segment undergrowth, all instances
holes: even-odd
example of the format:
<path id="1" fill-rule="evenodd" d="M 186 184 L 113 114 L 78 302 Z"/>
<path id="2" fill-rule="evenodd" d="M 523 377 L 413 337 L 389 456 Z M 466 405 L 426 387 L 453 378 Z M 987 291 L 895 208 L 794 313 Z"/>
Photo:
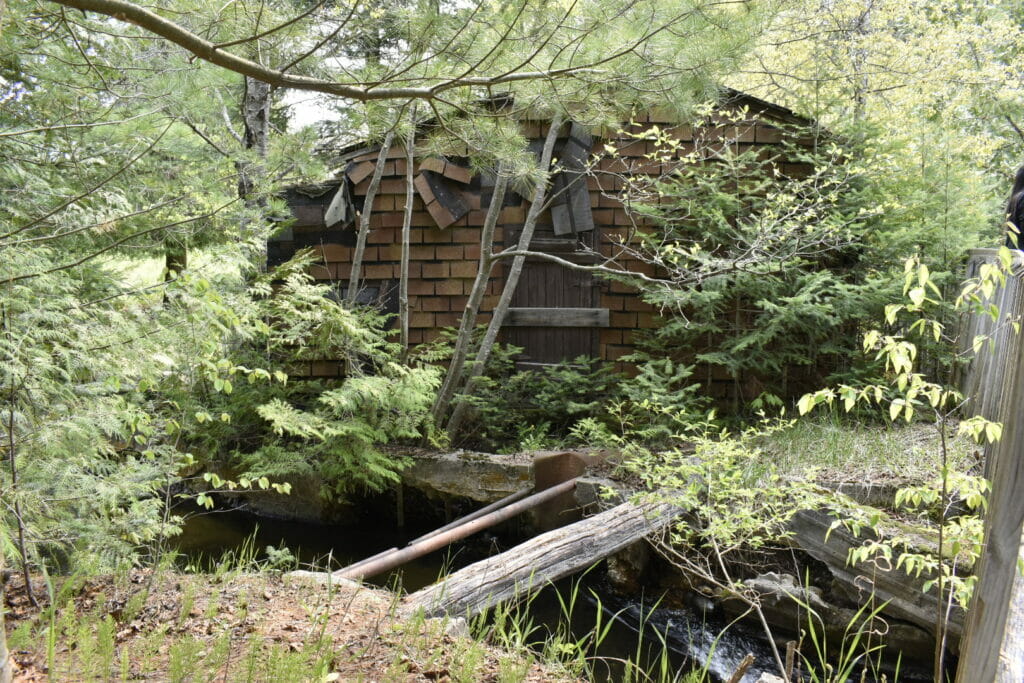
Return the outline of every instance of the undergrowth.
<path id="1" fill-rule="evenodd" d="M 50 587 L 49 600 L 33 617 L 13 626 L 8 642 L 22 668 L 56 681 L 102 680 L 231 681 L 327 681 L 364 679 L 389 680 L 431 680 L 445 678 L 462 683 L 567 680 L 558 668 L 544 668 L 530 652 L 500 650 L 454 632 L 451 620 L 426 619 L 420 614 L 403 614 L 397 596 L 346 583 L 322 585 L 252 573 L 249 560 L 237 557 L 209 575 L 184 575 L 165 570 L 68 580 Z"/>
<path id="2" fill-rule="evenodd" d="M 808 472 L 816 472 L 820 478 L 838 482 L 851 481 L 866 483 L 917 483 L 931 480 L 938 468 L 941 438 L 932 424 L 920 423 L 903 424 L 878 422 L 865 424 L 833 414 L 795 420 L 789 428 L 771 433 L 759 442 L 781 474 L 804 477 Z M 980 465 L 981 448 L 965 434 L 949 438 L 950 468 L 967 473 Z"/>

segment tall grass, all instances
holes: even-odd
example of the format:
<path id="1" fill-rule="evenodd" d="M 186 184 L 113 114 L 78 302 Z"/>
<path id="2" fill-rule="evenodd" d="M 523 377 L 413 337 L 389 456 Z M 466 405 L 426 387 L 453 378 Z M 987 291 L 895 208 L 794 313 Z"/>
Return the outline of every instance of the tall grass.
<path id="1" fill-rule="evenodd" d="M 599 594 L 585 585 L 585 574 L 574 577 L 565 587 L 550 586 L 545 589 L 557 603 L 557 623 L 552 627 L 537 622 L 537 601 L 544 592 L 534 591 L 522 601 L 501 604 L 474 618 L 469 627 L 475 639 L 514 651 L 526 650 L 533 653 L 547 666 L 559 667 L 571 676 L 593 681 L 621 681 L 625 683 L 672 683 L 700 680 L 699 672 L 695 673 L 688 668 L 675 669 L 664 634 L 647 625 L 648 617 L 657 605 L 649 607 L 642 613 L 640 622 L 635 631 L 636 642 L 631 652 L 625 656 L 609 654 L 606 647 L 616 625 L 632 630 L 621 618 L 622 610 L 613 613 L 603 605 Z M 593 616 L 580 616 L 581 605 L 587 601 L 585 593 L 589 595 Z"/>
<path id="2" fill-rule="evenodd" d="M 251 538 L 242 547 L 214 561 L 196 561 L 191 568 L 209 567 L 211 572 L 187 576 L 164 567 L 156 579 L 145 581 L 139 573 L 114 576 L 109 582 L 71 578 L 57 586 L 50 584 L 47 603 L 36 617 L 19 625 L 9 637 L 12 650 L 30 654 L 53 682 L 158 680 L 176 682 L 325 681 L 345 679 L 338 670 L 374 679 L 405 680 L 411 672 L 432 672 L 466 683 L 493 677 L 508 683 L 537 678 L 536 657 L 522 651 L 498 652 L 492 647 L 449 631 L 446 622 L 401 613 L 399 593 L 392 593 L 390 605 L 374 597 L 379 612 L 371 632 L 360 623 L 360 648 L 336 640 L 354 602 L 362 588 L 341 600 L 335 583 L 276 594 L 273 599 L 288 599 L 301 607 L 301 615 L 286 623 L 287 641 L 275 642 L 261 630 L 261 624 L 276 622 L 276 634 L 282 630 L 282 617 L 270 601 L 273 588 L 280 579 L 266 571 L 266 560 L 261 560 Z M 97 591 L 111 591 L 115 598 Z"/>
<path id="3" fill-rule="evenodd" d="M 921 483 L 931 481 L 939 469 L 941 457 L 941 437 L 933 424 L 859 424 L 834 414 L 815 419 L 798 419 L 790 428 L 772 433 L 764 438 L 760 445 L 771 456 L 780 473 L 799 477 L 813 471 L 821 479 L 870 483 Z M 958 471 L 968 471 L 978 463 L 977 445 L 966 436 L 949 439 L 950 467 Z"/>

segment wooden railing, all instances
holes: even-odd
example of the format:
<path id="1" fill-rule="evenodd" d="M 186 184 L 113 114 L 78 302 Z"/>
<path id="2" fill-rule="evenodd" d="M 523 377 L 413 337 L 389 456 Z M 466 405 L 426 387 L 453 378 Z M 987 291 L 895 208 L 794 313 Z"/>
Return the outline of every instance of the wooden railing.
<path id="1" fill-rule="evenodd" d="M 1024 329 L 1019 334 L 1016 329 L 1024 314 L 1024 254 L 1018 251 L 1013 269 L 1004 286 L 993 293 L 990 303 L 998 307 L 998 316 L 971 313 L 961 323 L 962 350 L 975 357 L 961 378 L 961 388 L 970 401 L 968 412 L 1002 423 L 1002 437 L 986 447 L 985 475 L 992 483 L 985 523 L 985 547 L 976 571 L 978 579 L 967 616 L 956 681 L 964 683 L 1019 682 L 1024 680 L 1024 579 L 1018 570 L 1024 520 Z M 967 275 L 977 276 L 983 264 L 996 262 L 996 249 L 971 251 Z M 993 342 L 976 354 L 969 353 L 978 334 L 990 336 Z"/>
<path id="2" fill-rule="evenodd" d="M 1007 314 L 1014 302 L 1024 296 L 1024 284 L 1020 275 L 1024 269 L 1024 254 L 1016 251 L 1018 261 L 1013 269 L 1018 275 L 1008 277 L 1004 287 L 998 289 L 985 305 L 993 304 L 1000 313 L 994 318 L 985 312 L 975 311 L 964 313 L 960 323 L 958 356 L 969 360 L 960 370 L 956 382 L 967 401 L 965 408 L 968 416 L 980 415 L 995 420 L 1002 398 L 1003 375 L 1006 368 L 1005 357 L 1010 347 L 1015 343 L 1011 337 L 1015 336 Z M 969 253 L 966 277 L 971 278 L 979 277 L 983 264 L 995 264 L 997 260 L 997 249 L 972 249 Z M 980 337 L 985 340 L 982 347 L 976 354 L 973 350 L 974 340 Z"/>

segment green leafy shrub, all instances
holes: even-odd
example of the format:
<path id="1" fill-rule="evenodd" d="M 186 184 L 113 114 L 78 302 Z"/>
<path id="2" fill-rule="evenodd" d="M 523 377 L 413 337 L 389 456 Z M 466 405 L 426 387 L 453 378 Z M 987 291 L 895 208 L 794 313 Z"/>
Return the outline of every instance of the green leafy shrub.
<path id="1" fill-rule="evenodd" d="M 720 375 L 732 378 L 733 408 L 738 410 L 760 395 L 793 398 L 810 388 L 837 381 L 876 381 L 883 371 L 876 361 L 857 353 L 859 335 L 883 315 L 885 305 L 899 296 L 903 259 L 914 253 L 931 269 L 933 281 L 946 293 L 956 286 L 965 250 L 976 245 L 991 221 L 953 192 L 934 192 L 936 186 L 947 187 L 960 169 L 923 167 L 921 173 L 894 172 L 912 153 L 908 149 L 872 148 L 863 134 L 844 139 L 813 129 L 794 127 L 771 153 L 733 138 L 696 140 L 690 148 L 656 127 L 633 135 L 650 145 L 648 157 L 666 168 L 660 176 L 622 176 L 631 211 L 654 229 L 641 227 L 628 252 L 664 272 L 665 286 L 640 285 L 641 295 L 662 312 L 664 324 L 648 337 L 646 351 L 721 370 Z M 927 358 L 920 367 L 935 376 L 952 358 L 945 343 L 924 342 L 919 349 Z M 745 113 L 720 112 L 743 130 Z M 946 324 L 954 318 L 950 306 L 940 314 Z"/>
<path id="2" fill-rule="evenodd" d="M 680 424 L 688 424 L 700 421 L 710 401 L 700 393 L 701 386 L 692 379 L 694 366 L 679 363 L 667 357 L 637 352 L 623 359 L 637 363 L 637 375 L 623 380 L 619 387 L 624 402 L 615 411 L 623 421 L 628 422 L 631 438 L 650 444 L 664 443 L 670 440 Z"/>
<path id="3" fill-rule="evenodd" d="M 496 355 L 489 374 L 481 378 L 474 396 L 467 399 L 474 410 L 474 419 L 464 427 L 463 437 L 466 441 L 486 448 L 501 449 L 526 447 L 534 450 L 552 441 L 563 439 L 577 422 L 585 418 L 609 420 L 609 406 L 621 398 L 620 385 L 623 379 L 611 366 L 598 360 L 583 357 L 534 370 L 515 372 L 511 353 L 507 350 Z"/>
<path id="4" fill-rule="evenodd" d="M 204 463 L 232 471 L 247 479 L 311 477 L 320 480 L 325 497 L 340 497 L 359 489 L 377 490 L 396 480 L 404 460 L 382 452 L 378 447 L 396 439 L 418 437 L 439 379 L 439 369 L 426 364 L 406 365 L 398 362 L 400 347 L 387 340 L 386 318 L 370 308 L 349 309 L 337 301 L 328 285 L 315 282 L 306 272 L 312 258 L 306 253 L 256 281 L 247 294 L 240 329 L 223 343 L 206 345 L 201 364 L 210 377 L 195 392 L 182 393 L 190 384 L 182 383 L 173 405 L 187 425 L 187 438 L 194 451 L 204 453 Z M 344 369 L 337 379 L 313 379 L 291 376 L 300 364 L 323 359 L 337 360 Z"/>
<path id="5" fill-rule="evenodd" d="M 4 504 L 0 509 L 0 552 L 13 559 L 23 553 L 30 566 L 49 564 L 67 571 L 86 566 L 92 569 L 109 569 L 135 560 L 138 547 L 176 530 L 176 519 L 165 519 L 159 493 L 184 463 L 183 453 L 171 450 L 151 451 L 151 437 L 161 429 L 144 407 L 149 379 L 164 367 L 157 357 L 166 318 L 151 315 L 136 303 L 109 297 L 119 291 L 107 270 L 94 266 L 48 273 L 41 272 L 63 260 L 61 253 L 44 248 L 3 251 L 0 261 L 0 279 L 21 273 L 40 272 L 39 276 L 20 282 L 6 281 L 0 291 L 0 484 Z M 124 353 L 124 344 L 134 344 L 133 353 Z"/>

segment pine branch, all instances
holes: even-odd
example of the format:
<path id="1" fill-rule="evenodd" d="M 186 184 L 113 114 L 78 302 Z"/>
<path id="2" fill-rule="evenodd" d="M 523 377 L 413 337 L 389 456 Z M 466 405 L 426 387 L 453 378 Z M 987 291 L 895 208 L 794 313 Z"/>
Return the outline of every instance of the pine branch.
<path id="1" fill-rule="evenodd" d="M 334 81 L 287 73 L 225 51 L 215 44 L 146 8 L 124 0 L 55 0 L 57 4 L 85 11 L 91 11 L 134 24 L 183 48 L 202 60 L 276 87 L 325 93 L 359 101 L 407 99 L 432 99 L 440 93 L 450 89 L 470 86 L 491 87 L 522 81 L 555 79 L 584 74 L 598 75 L 602 71 L 591 66 L 573 66 L 543 70 L 506 72 L 496 76 L 466 76 L 444 79 L 430 87 L 376 87 Z M 598 62 L 608 62 L 610 58 Z"/>

